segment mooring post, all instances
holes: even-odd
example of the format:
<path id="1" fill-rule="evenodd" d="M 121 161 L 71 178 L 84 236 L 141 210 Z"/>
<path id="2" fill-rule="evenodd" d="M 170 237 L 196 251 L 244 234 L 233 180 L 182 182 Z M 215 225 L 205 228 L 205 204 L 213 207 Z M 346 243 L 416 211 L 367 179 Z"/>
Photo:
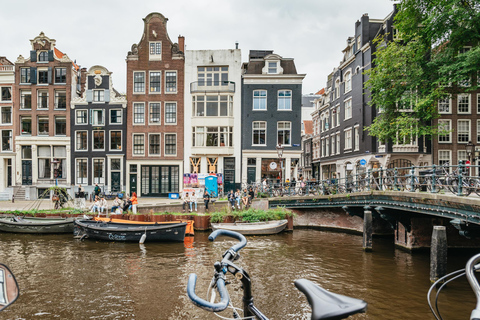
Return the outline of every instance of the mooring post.
<path id="1" fill-rule="evenodd" d="M 367 208 L 369 209 L 365 209 L 364 212 L 363 234 L 363 250 L 368 252 L 373 250 L 372 249 L 372 234 L 373 230 L 372 223 L 372 213 L 370 209 L 370 207 Z"/>
<path id="2" fill-rule="evenodd" d="M 431 245 L 430 268 L 430 281 L 433 282 L 446 275 L 447 267 L 447 245 L 446 226 L 434 226 L 432 236 Z"/>

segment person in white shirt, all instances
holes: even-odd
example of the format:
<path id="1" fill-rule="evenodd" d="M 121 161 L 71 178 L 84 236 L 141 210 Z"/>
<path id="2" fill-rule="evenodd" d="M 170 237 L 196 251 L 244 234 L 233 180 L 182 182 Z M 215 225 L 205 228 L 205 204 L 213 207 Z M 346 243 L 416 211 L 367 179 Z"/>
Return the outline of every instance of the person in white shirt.
<path id="1" fill-rule="evenodd" d="M 190 197 L 188 192 L 187 192 L 182 195 L 183 205 L 182 204 L 183 209 L 183 212 L 185 212 L 186 208 L 189 208 L 190 206 Z"/>
<path id="2" fill-rule="evenodd" d="M 99 202 L 100 209 L 99 207 L 99 213 L 101 212 L 102 214 L 105 210 L 107 213 L 108 204 L 104 197 L 102 196 L 100 201 Z"/>
<path id="3" fill-rule="evenodd" d="M 89 212 L 93 212 L 93 213 L 97 211 L 100 213 L 100 200 L 97 195 L 95 198 L 95 202 L 93 204 L 90 208 L 92 210 Z"/>
<path id="4" fill-rule="evenodd" d="M 193 191 L 190 197 L 189 205 L 190 207 L 190 212 L 192 212 L 192 209 L 194 203 L 196 213 L 197 211 L 197 198 L 195 192 Z"/>

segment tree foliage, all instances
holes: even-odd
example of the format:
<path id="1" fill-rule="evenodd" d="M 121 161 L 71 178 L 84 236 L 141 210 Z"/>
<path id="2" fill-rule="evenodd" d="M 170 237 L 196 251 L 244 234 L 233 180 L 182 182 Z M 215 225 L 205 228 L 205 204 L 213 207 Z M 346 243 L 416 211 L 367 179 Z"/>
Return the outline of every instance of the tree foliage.
<path id="1" fill-rule="evenodd" d="M 399 143 L 405 142 L 416 136 L 437 134 L 438 130 L 432 124 L 432 120 L 438 116 L 437 100 L 458 92 L 478 89 L 477 74 L 480 69 L 480 3 L 476 0 L 402 0 L 397 6 L 398 11 L 394 19 L 394 26 L 398 36 L 387 42 L 387 35 L 379 35 L 374 42 L 377 49 L 372 68 L 367 71 L 369 78 L 366 85 L 371 90 L 371 105 L 376 107 L 379 112 L 372 125 L 366 129 L 382 141 L 389 140 Z"/>

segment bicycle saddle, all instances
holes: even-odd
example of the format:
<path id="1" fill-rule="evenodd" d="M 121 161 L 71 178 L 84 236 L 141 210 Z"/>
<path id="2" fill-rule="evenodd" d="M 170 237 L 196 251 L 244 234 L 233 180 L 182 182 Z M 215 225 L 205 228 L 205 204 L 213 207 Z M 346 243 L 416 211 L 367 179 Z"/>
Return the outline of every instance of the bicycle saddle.
<path id="1" fill-rule="evenodd" d="M 304 293 L 312 309 L 312 320 L 332 320 L 343 319 L 349 316 L 357 313 L 366 311 L 367 304 L 365 301 L 330 292 L 316 285 L 311 281 L 304 279 L 295 280 L 295 286 L 303 293 Z"/>

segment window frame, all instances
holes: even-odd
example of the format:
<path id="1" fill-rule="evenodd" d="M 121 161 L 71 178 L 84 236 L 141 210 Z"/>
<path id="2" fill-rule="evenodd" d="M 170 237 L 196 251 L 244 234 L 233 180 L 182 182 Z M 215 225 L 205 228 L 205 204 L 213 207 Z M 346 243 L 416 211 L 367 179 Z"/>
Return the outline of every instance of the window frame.
<path id="1" fill-rule="evenodd" d="M 253 90 L 252 96 L 253 94 L 252 110 L 255 111 L 266 111 L 268 107 L 267 106 L 267 98 L 268 94 L 267 90 L 263 89 L 255 89 L 257 90 Z M 264 100 L 264 104 L 265 104 L 264 108 L 261 108 L 257 107 L 256 109 L 256 105 L 261 104 L 260 101 L 261 101 Z M 265 93 L 265 95 L 264 96 L 260 95 L 256 97 L 255 94 L 258 93 Z M 256 102 L 257 100 L 257 104 Z"/>
<path id="2" fill-rule="evenodd" d="M 88 111 L 87 109 L 78 109 L 76 110 L 75 111 L 75 124 L 78 125 L 87 125 L 89 124 L 89 120 Z M 83 118 L 85 119 L 85 122 L 78 122 L 78 119 L 80 119 Z M 79 117 L 79 113 L 84 113 L 85 116 L 83 117 Z"/>
<path id="3" fill-rule="evenodd" d="M 352 144 L 352 127 L 349 127 L 344 129 L 344 142 L 345 142 L 344 146 L 344 150 L 347 151 L 351 151 L 353 147 Z M 349 137 L 347 136 L 349 133 Z"/>
<path id="4" fill-rule="evenodd" d="M 177 125 L 177 102 L 173 101 L 174 102 L 166 102 L 168 101 L 164 102 L 164 124 L 167 125 Z M 167 107 L 174 105 L 174 112 L 168 112 Z M 172 113 L 174 116 L 174 120 L 176 121 L 172 122 L 168 121 L 171 117 Z"/>
<path id="5" fill-rule="evenodd" d="M 153 102 L 153 101 L 148 103 L 148 124 L 151 125 L 161 125 L 162 121 L 161 120 L 162 111 L 161 102 L 157 101 Z M 152 118 L 152 114 L 158 114 L 158 119 L 157 121 L 153 121 Z M 155 106 L 158 105 L 158 112 L 153 113 L 151 109 Z"/>
<path id="6" fill-rule="evenodd" d="M 133 133 L 132 136 L 132 156 L 136 157 L 140 157 L 145 156 L 145 134 L 143 133 Z M 141 146 L 141 145 L 137 143 L 136 139 L 135 138 L 138 137 L 142 137 L 143 145 L 142 143 L 143 149 L 143 153 L 136 153 L 136 146 Z"/>
<path id="7" fill-rule="evenodd" d="M 30 84 L 31 82 L 31 76 L 30 67 L 21 67 L 20 70 L 20 76 L 19 83 L 22 84 Z M 26 80 L 27 81 L 22 81 L 22 80 Z"/>
<path id="8" fill-rule="evenodd" d="M 11 129 L 3 129 L 5 130 L 0 130 L 1 138 L 1 151 L 4 152 L 13 152 L 13 130 Z M 4 146 L 3 139 L 8 136 L 4 136 L 4 132 L 9 132 L 8 139 L 9 137 L 9 143 L 8 141 L 9 149 L 5 149 Z"/>
<path id="9" fill-rule="evenodd" d="M 63 67 L 55 67 L 54 70 L 54 84 L 66 84 L 67 72 L 67 68 Z M 60 73 L 60 75 L 57 75 L 57 71 L 61 72 Z M 58 81 L 56 80 L 58 79 L 61 81 Z M 63 81 L 60 80 L 65 80 Z"/>
<path id="10" fill-rule="evenodd" d="M 37 116 L 37 136 L 49 136 L 50 132 L 49 121 L 49 117 L 44 115 L 40 116 Z M 47 128 L 49 130 L 41 132 L 40 131 L 40 121 L 42 120 L 46 120 Z"/>
<path id="11" fill-rule="evenodd" d="M 78 152 L 88 152 L 88 130 L 76 130 L 75 133 L 75 151 Z M 84 149 L 80 149 L 79 146 L 79 135 L 78 137 L 79 132 L 80 134 L 84 133 L 86 134 L 85 138 L 86 138 L 85 148 Z M 84 138 L 82 137 L 81 137 L 80 138 Z"/>
<path id="12" fill-rule="evenodd" d="M 277 91 L 277 111 L 292 111 L 292 90 L 288 89 L 282 89 Z M 280 95 L 281 91 L 282 92 L 291 94 L 289 95 L 290 96 L 286 95 L 282 97 Z M 289 101 L 289 108 L 286 108 L 285 106 L 285 102 L 288 101 Z M 282 101 L 284 106 L 281 109 L 280 107 L 281 103 L 279 102 Z"/>
<path id="13" fill-rule="evenodd" d="M 352 99 L 351 97 L 345 100 L 344 101 L 344 121 L 351 119 L 352 119 L 353 115 L 353 106 Z"/>
<path id="14" fill-rule="evenodd" d="M 92 152 L 101 151 L 105 151 L 106 149 L 105 132 L 105 130 L 103 129 L 99 130 L 91 130 L 92 134 Z M 95 148 L 95 142 L 96 136 L 95 134 L 96 132 L 103 133 L 103 148 Z"/>
<path id="15" fill-rule="evenodd" d="M 112 151 L 122 151 L 123 149 L 123 131 L 121 130 L 110 130 L 109 133 L 109 150 Z M 112 148 L 112 143 L 113 133 L 120 133 L 120 134 L 119 142 L 120 148 Z"/>
<path id="16" fill-rule="evenodd" d="M 467 144 L 470 140 L 471 142 L 471 120 L 469 119 L 458 119 L 457 122 L 456 138 L 456 142 L 459 144 Z M 460 132 L 460 122 L 464 122 L 468 123 L 468 129 L 465 133 L 465 131 Z M 463 134 L 467 133 L 468 135 L 468 139 L 467 137 L 466 141 L 459 141 L 459 136 L 461 133 Z"/>
<path id="17" fill-rule="evenodd" d="M 162 148 L 161 139 L 161 134 L 159 133 L 149 133 L 148 136 L 148 152 L 149 156 L 161 156 L 161 146 Z M 151 138 L 153 137 L 158 137 L 158 153 L 152 153 L 151 150 L 152 143 L 151 142 Z"/>
<path id="18" fill-rule="evenodd" d="M 105 116 L 105 109 L 91 109 L 91 125 L 94 126 L 104 126 L 106 125 Z M 98 116 L 95 115 L 99 113 L 101 113 L 101 122 L 96 122 L 98 117 Z"/>
<path id="19" fill-rule="evenodd" d="M 133 106 L 132 111 L 132 123 L 134 126 L 137 125 L 145 125 L 145 102 L 133 102 L 132 105 Z M 141 122 L 137 122 L 137 119 L 136 115 L 140 115 L 143 114 L 143 117 Z M 137 106 L 138 108 L 142 108 L 143 112 L 141 113 L 137 113 L 136 111 Z M 138 119 L 139 120 L 140 120 L 140 116 Z"/>
<path id="20" fill-rule="evenodd" d="M 252 121 L 252 146 L 266 146 L 267 144 L 267 121 Z M 263 130 L 264 132 L 264 144 L 259 144 L 261 143 L 255 144 L 255 132 L 256 130 L 259 131 Z M 261 125 L 259 128 L 255 128 L 255 123 L 258 123 L 259 125 L 264 124 L 264 128 L 261 128 Z M 259 134 L 261 135 L 261 131 Z M 259 141 L 261 141 L 260 138 Z"/>
<path id="21" fill-rule="evenodd" d="M 113 108 L 109 110 L 109 124 L 112 125 L 122 125 L 123 123 L 123 109 Z M 114 110 L 117 114 L 117 119 L 119 118 L 120 120 L 120 122 L 113 122 L 112 119 L 112 113 Z M 119 116 L 118 115 L 119 113 Z"/>
<path id="22" fill-rule="evenodd" d="M 178 91 L 178 74 L 177 70 L 165 70 L 164 72 L 165 78 L 164 80 L 165 86 L 164 90 L 165 94 L 176 94 Z M 171 85 L 172 81 L 168 81 L 169 74 L 175 74 L 175 89 L 174 91 L 169 89 L 169 82 Z"/>
<path id="23" fill-rule="evenodd" d="M 95 184 L 105 185 L 106 179 L 106 171 L 105 158 L 95 157 L 93 157 L 92 160 L 92 183 Z M 97 161 L 101 162 L 102 166 L 102 171 L 101 169 L 102 176 L 97 180 L 95 180 L 95 176 L 97 172 L 95 169 L 96 161 Z M 103 182 L 102 180 L 103 178 Z"/>
<path id="24" fill-rule="evenodd" d="M 177 142 L 177 134 L 175 133 L 165 133 L 164 136 L 164 155 L 165 157 L 176 156 L 177 154 L 178 143 Z M 167 153 L 167 136 L 174 136 L 175 138 L 175 154 L 173 154 Z"/>
<path id="25" fill-rule="evenodd" d="M 144 71 L 133 71 L 133 94 L 145 94 L 146 75 L 146 72 Z M 136 74 L 142 74 L 143 76 L 143 80 L 142 82 L 138 81 L 137 82 Z"/>
<path id="26" fill-rule="evenodd" d="M 3 102 L 12 102 L 13 93 L 12 89 L 13 90 L 12 86 L 0 86 L 0 101 Z M 3 99 L 3 90 L 6 89 L 7 89 L 7 92 L 10 92 L 10 99 Z M 8 90 L 9 89 L 11 90 Z"/>
<path id="27" fill-rule="evenodd" d="M 149 41 L 148 51 L 149 53 L 149 60 L 152 61 L 161 61 L 162 59 L 162 50 L 163 48 L 162 41 Z M 154 48 L 154 52 L 152 54 L 152 45 L 154 45 L 153 50 Z M 158 53 L 158 49 L 160 49 L 160 53 Z M 158 48 L 158 45 L 160 45 L 160 48 Z"/>
<path id="28" fill-rule="evenodd" d="M 93 99 L 93 103 L 105 103 L 105 90 L 103 89 L 93 89 L 92 91 Z"/>
<path id="29" fill-rule="evenodd" d="M 292 122 L 290 121 L 277 121 L 277 145 L 279 143 L 283 146 L 291 146 L 292 144 Z M 278 141 L 279 139 L 279 132 L 282 131 L 288 131 L 289 133 L 289 144 L 285 143 L 285 132 L 283 136 L 283 141 L 281 142 Z M 289 128 L 287 129 L 285 128 L 281 129 L 279 128 L 281 123 L 285 124 L 289 124 Z"/>
<path id="30" fill-rule="evenodd" d="M 452 142 L 452 119 L 439 119 L 438 122 L 438 127 L 440 130 L 441 124 L 441 122 L 446 123 L 448 123 L 448 130 L 450 131 L 447 135 L 439 134 L 438 135 L 437 140 L 439 144 L 453 143 Z M 443 139 L 448 139 L 448 141 L 446 140 L 440 140 Z"/>
<path id="31" fill-rule="evenodd" d="M 150 70 L 149 73 L 149 94 L 161 94 L 162 92 L 162 72 L 158 70 Z M 152 73 L 157 73 L 159 74 L 158 79 L 158 87 L 152 87 Z M 153 88 L 158 88 L 158 91 L 152 91 Z M 155 83 L 157 83 L 156 81 Z"/>
<path id="32" fill-rule="evenodd" d="M 471 94 L 467 93 L 460 93 L 458 94 L 457 95 L 457 113 L 460 114 L 471 114 Z M 460 111 L 460 97 L 465 97 L 465 95 L 468 99 L 468 111 Z"/>
<path id="33" fill-rule="evenodd" d="M 49 91 L 44 89 L 40 89 L 38 90 L 37 91 L 37 110 L 48 110 L 49 108 Z M 46 102 L 46 107 L 43 107 L 43 101 L 41 100 L 45 99 L 45 96 L 41 95 L 42 94 L 43 94 L 46 93 Z"/>
<path id="34" fill-rule="evenodd" d="M 77 184 L 79 184 L 88 185 L 88 158 L 75 158 L 75 180 Z M 81 169 L 85 168 L 86 173 L 85 177 L 81 177 L 77 176 L 82 172 Z M 82 166 L 79 165 L 82 164 Z"/>
<path id="35" fill-rule="evenodd" d="M 449 97 L 443 99 L 439 99 L 437 102 L 438 113 L 441 114 L 452 114 L 452 100 L 451 96 L 447 96 Z M 445 105 L 448 98 L 448 111 L 441 111 L 441 105 Z"/>
<path id="36" fill-rule="evenodd" d="M 13 123 L 13 106 L 9 105 L 7 106 L 0 106 L 0 125 L 12 125 Z M 9 108 L 10 110 L 9 115 L 10 121 L 8 122 L 4 122 L 4 114 L 9 114 L 6 112 L 4 112 L 4 109 L 6 109 Z"/>
<path id="37" fill-rule="evenodd" d="M 66 118 L 66 116 L 55 116 L 54 119 L 54 135 L 57 136 L 67 136 L 68 128 Z M 63 134 L 59 134 L 57 131 L 57 125 L 58 127 L 57 121 L 63 119 L 65 120 L 64 125 L 65 123 L 65 133 Z"/>
<path id="38" fill-rule="evenodd" d="M 352 91 L 352 73 L 351 69 L 349 69 L 345 72 L 344 76 L 345 82 L 344 89 L 344 93 L 348 93 L 348 92 Z"/>
<path id="39" fill-rule="evenodd" d="M 57 110 L 66 110 L 67 106 L 67 99 L 66 90 L 55 90 L 54 93 L 55 94 L 54 101 L 54 109 Z M 61 108 L 60 105 L 59 101 L 60 101 L 62 96 L 60 94 L 64 93 L 64 99 L 65 97 L 64 104 L 65 102 L 65 107 Z"/>

